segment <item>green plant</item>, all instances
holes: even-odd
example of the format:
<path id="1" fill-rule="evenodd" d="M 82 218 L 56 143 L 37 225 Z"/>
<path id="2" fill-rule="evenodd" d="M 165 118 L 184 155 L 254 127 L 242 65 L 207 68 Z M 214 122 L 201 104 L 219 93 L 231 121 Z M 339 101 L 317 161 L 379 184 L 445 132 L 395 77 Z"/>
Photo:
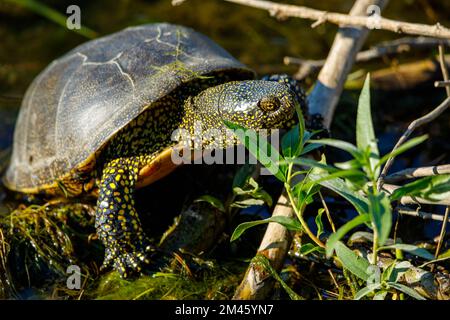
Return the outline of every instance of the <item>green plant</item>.
<path id="1" fill-rule="evenodd" d="M 398 268 L 405 268 L 405 261 L 395 262 L 381 272 L 377 266 L 379 252 L 383 250 L 405 251 L 430 261 L 434 257 L 427 251 L 412 245 L 402 244 L 385 245 L 391 232 L 392 222 L 392 203 L 404 196 L 414 196 L 436 201 L 448 195 L 450 188 L 450 175 L 444 175 L 422 178 L 397 189 L 391 194 L 377 188 L 377 184 L 381 168 L 390 157 L 396 156 L 414 147 L 427 139 L 426 135 L 414 138 L 384 156 L 380 156 L 372 122 L 370 100 L 370 75 L 368 75 L 359 99 L 356 127 L 356 145 L 344 141 L 333 139 L 313 140 L 315 133 L 306 131 L 301 109 L 297 108 L 299 123 L 283 136 L 281 144 L 281 154 L 271 145 L 266 146 L 257 139 L 245 136 L 245 129 L 232 123 L 227 124 L 255 157 L 264 165 L 280 180 L 284 183 L 285 189 L 298 221 L 286 218 L 280 219 L 276 217 L 239 225 L 236 229 L 231 240 L 237 239 L 247 228 L 263 223 L 274 222 L 279 223 L 291 230 L 305 232 L 313 242 L 305 245 L 305 253 L 316 251 L 324 254 L 329 258 L 337 258 L 344 268 L 366 283 L 354 296 L 358 299 L 371 295 L 376 299 L 385 298 L 387 294 L 399 291 L 417 299 L 423 298 L 413 290 L 399 283 L 400 278 Z M 331 234 L 325 244 L 320 236 L 323 230 L 321 214 L 325 209 L 320 209 L 315 221 L 319 231 L 316 235 L 311 231 L 303 216 L 306 206 L 312 202 L 321 188 L 330 189 L 348 201 L 359 214 Z M 359 256 L 341 241 L 352 229 L 364 225 L 372 230 L 372 252 L 366 257 Z M 332 165 L 326 163 L 324 154 L 319 162 L 304 156 L 320 146 L 328 146 L 338 148 L 350 154 L 350 160 Z M 373 270 L 379 270 L 377 281 L 373 281 Z M 270 162 L 274 157 L 279 160 L 276 167 Z M 295 169 L 300 165 L 303 169 Z"/>

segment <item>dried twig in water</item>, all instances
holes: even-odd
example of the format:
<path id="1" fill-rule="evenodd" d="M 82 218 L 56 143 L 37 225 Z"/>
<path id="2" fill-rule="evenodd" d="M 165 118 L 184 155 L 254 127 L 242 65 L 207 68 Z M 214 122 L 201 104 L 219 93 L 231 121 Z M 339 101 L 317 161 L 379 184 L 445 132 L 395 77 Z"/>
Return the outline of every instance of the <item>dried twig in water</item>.
<path id="1" fill-rule="evenodd" d="M 414 178 L 430 176 L 441 174 L 450 174 L 450 163 L 445 165 L 431 166 L 415 168 L 410 168 L 399 171 L 385 177 L 384 181 L 390 183 L 394 183 L 396 182 Z"/>
<path id="2" fill-rule="evenodd" d="M 305 19 L 314 20 L 313 27 L 323 23 L 327 22 L 339 25 L 344 25 L 358 27 L 366 27 L 373 26 L 378 29 L 400 33 L 415 35 L 419 35 L 438 38 L 450 39 L 450 29 L 443 26 L 438 23 L 434 25 L 430 25 L 398 21 L 380 17 L 375 20 L 374 17 L 348 15 L 339 13 L 322 11 L 302 6 L 283 4 L 262 0 L 223 0 L 225 1 L 253 7 L 266 10 L 273 16 L 279 18 L 293 17 Z"/>

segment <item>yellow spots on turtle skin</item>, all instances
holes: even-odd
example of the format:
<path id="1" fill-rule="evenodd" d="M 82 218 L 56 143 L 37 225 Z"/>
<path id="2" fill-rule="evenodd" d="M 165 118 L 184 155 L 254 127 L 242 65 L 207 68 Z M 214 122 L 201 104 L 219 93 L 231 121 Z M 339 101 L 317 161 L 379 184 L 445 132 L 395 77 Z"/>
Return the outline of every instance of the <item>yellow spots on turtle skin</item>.
<path id="1" fill-rule="evenodd" d="M 109 184 L 109 187 L 114 190 L 115 188 L 116 190 L 116 184 L 112 182 Z"/>

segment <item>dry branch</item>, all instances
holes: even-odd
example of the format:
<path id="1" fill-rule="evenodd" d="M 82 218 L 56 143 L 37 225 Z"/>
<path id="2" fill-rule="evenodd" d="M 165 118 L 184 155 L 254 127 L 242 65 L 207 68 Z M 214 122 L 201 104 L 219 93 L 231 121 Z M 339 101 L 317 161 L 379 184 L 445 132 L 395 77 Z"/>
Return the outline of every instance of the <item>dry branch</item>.
<path id="1" fill-rule="evenodd" d="M 354 63 L 356 55 L 360 50 L 368 35 L 369 29 L 365 28 L 344 26 L 340 28 L 335 38 L 325 63 L 319 74 L 317 82 L 308 98 L 310 111 L 312 114 L 318 113 L 323 116 L 325 126 L 329 127 L 332 121 L 337 104 L 340 97 L 347 77 Z M 357 1 L 350 12 L 350 16 L 364 15 L 370 5 L 378 5 L 382 10 L 388 1 L 379 0 L 377 1 Z"/>
<path id="2" fill-rule="evenodd" d="M 385 181 L 389 183 L 393 183 L 409 179 L 423 177 L 436 175 L 441 174 L 450 174 L 450 163 L 445 165 L 431 166 L 415 168 L 410 168 L 399 171 L 385 177 Z"/>
<path id="3" fill-rule="evenodd" d="M 271 262 L 272 267 L 276 270 L 280 270 L 284 262 L 284 259 L 291 243 L 292 237 L 290 232 L 280 224 L 276 223 L 269 223 L 264 237 L 257 252 L 267 257 Z M 254 300 L 267 298 L 272 288 L 274 280 L 261 270 L 250 264 L 247 270 L 242 282 L 236 291 L 233 299 L 238 300 Z M 278 200 L 277 204 L 271 216 L 279 216 L 292 218 L 294 215 L 293 210 L 288 201 L 287 197 L 284 193 Z"/>
<path id="4" fill-rule="evenodd" d="M 450 86 L 450 81 L 448 80 L 446 81 L 435 81 L 434 86 L 437 87 L 446 87 Z"/>
<path id="5" fill-rule="evenodd" d="M 367 50 L 358 52 L 356 56 L 355 61 L 359 63 L 381 58 L 387 56 L 410 52 L 414 49 L 414 51 L 435 48 L 440 45 L 450 46 L 450 40 L 445 40 L 426 37 L 406 37 L 395 40 L 383 42 Z M 295 78 L 300 80 L 317 71 L 324 65 L 325 60 L 312 60 L 295 57 L 285 57 L 283 62 L 287 65 L 294 64 L 301 66 L 298 71 L 294 76 Z"/>
<path id="6" fill-rule="evenodd" d="M 399 214 L 417 217 L 421 218 L 425 220 L 444 221 L 445 216 L 439 214 L 435 214 L 422 211 L 418 210 L 415 210 L 405 206 L 398 206 L 396 209 Z M 450 219 L 447 218 L 448 222 Z"/>
<path id="7" fill-rule="evenodd" d="M 375 23 L 373 17 L 350 15 L 313 9 L 307 7 L 287 4 L 281 4 L 269 1 L 259 0 L 223 0 L 225 1 L 267 10 L 272 16 L 280 18 L 293 17 L 305 19 L 314 20 L 313 26 L 327 22 L 339 25 L 345 25 L 357 27 L 366 27 L 371 26 Z M 434 25 L 430 25 L 404 22 L 394 20 L 381 17 L 376 22 L 377 29 L 413 35 L 419 35 L 438 38 L 450 39 L 450 29 L 443 26 L 438 23 Z"/>
<path id="8" fill-rule="evenodd" d="M 423 116 L 411 122 L 407 129 L 400 138 L 392 150 L 393 151 L 399 148 L 408 138 L 414 131 L 416 129 L 421 126 L 434 120 L 446 110 L 450 105 L 450 97 L 447 97 L 442 103 L 430 112 Z M 382 186 L 385 178 L 395 158 L 396 157 L 390 157 L 386 163 L 378 180 L 378 188 L 379 190 Z"/>

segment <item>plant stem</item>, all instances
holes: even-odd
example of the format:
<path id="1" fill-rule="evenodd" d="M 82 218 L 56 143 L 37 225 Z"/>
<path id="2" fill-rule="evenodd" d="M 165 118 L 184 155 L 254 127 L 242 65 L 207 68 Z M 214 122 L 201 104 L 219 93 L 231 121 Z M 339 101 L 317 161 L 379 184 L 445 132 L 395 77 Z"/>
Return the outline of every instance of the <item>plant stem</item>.
<path id="1" fill-rule="evenodd" d="M 285 184 L 285 188 L 288 195 L 289 200 L 301 224 L 303 229 L 312 240 L 319 246 L 323 248 L 325 248 L 325 244 L 317 237 L 314 234 L 309 228 L 306 222 L 303 217 L 303 210 L 304 206 L 299 210 L 292 194 L 292 190 L 290 185 L 292 173 L 292 170 L 293 164 L 291 163 L 288 168 L 287 177 L 287 181 Z"/>

